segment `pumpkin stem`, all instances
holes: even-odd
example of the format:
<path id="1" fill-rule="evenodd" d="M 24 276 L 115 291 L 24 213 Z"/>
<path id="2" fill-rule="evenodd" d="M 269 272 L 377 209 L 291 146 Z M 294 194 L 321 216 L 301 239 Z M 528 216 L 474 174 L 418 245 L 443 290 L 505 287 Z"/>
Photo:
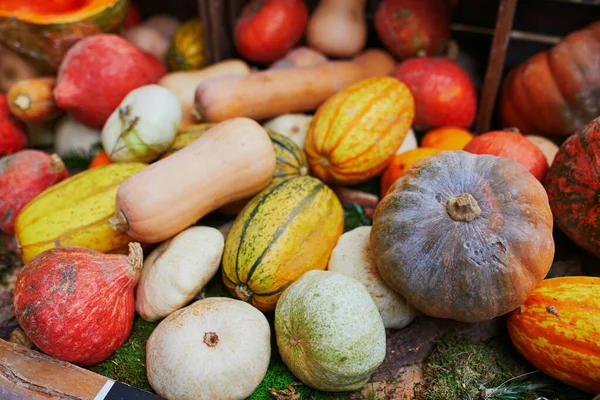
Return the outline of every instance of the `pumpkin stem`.
<path id="1" fill-rule="evenodd" d="M 215 347 L 217 346 L 219 342 L 219 338 L 216 332 L 205 332 L 204 336 L 203 341 L 208 347 Z"/>
<path id="2" fill-rule="evenodd" d="M 55 172 L 61 174 L 65 169 L 66 168 L 64 163 L 58 154 L 54 153 L 49 157 L 51 158 L 50 163 L 50 168 Z"/>
<path id="3" fill-rule="evenodd" d="M 235 290 L 235 294 L 237 298 L 243 301 L 249 302 L 252 298 L 253 294 L 250 290 L 246 284 L 241 283 L 236 285 Z"/>
<path id="4" fill-rule="evenodd" d="M 472 222 L 480 216 L 482 212 L 476 199 L 469 193 L 464 193 L 459 195 L 448 198 L 446 205 L 446 210 L 449 216 L 455 221 Z"/>
<path id="5" fill-rule="evenodd" d="M 109 227 L 114 230 L 121 233 L 127 232 L 130 228 L 127 219 L 121 210 L 117 210 L 117 211 L 108 221 Z"/>
<path id="6" fill-rule="evenodd" d="M 323 156 L 321 157 L 320 157 L 318 162 L 321 167 L 325 169 L 326 169 L 330 166 L 330 162 L 329 159 Z"/>
<path id="7" fill-rule="evenodd" d="M 140 273 L 143 266 L 143 250 L 140 243 L 136 242 L 131 242 L 128 244 L 129 252 L 127 257 L 128 263 L 132 266 L 132 270 L 135 276 L 139 276 Z"/>

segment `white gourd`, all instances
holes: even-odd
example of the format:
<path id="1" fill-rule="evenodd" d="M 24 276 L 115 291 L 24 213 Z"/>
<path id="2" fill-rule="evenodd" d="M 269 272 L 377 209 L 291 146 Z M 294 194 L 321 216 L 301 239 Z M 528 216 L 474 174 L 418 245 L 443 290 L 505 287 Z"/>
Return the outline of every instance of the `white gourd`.
<path id="1" fill-rule="evenodd" d="M 271 333 L 269 324 L 263 313 L 248 303 L 236 299 L 212 297 L 197 301 L 186 307 L 176 311 L 160 322 L 147 341 L 146 363 L 148 380 L 153 389 L 161 396 L 169 400 L 232 400 L 245 399 L 253 393 L 265 377 L 271 356 Z"/>
<path id="2" fill-rule="evenodd" d="M 410 128 L 402 144 L 398 150 L 397 149 L 396 154 L 400 154 L 407 151 L 412 150 L 418 147 L 418 142 L 415 135 L 414 131 Z"/>
<path id="3" fill-rule="evenodd" d="M 224 247 L 224 236 L 220 231 L 212 227 L 200 226 L 192 226 L 164 242 L 152 251 L 145 260 L 140 279 L 136 287 L 136 312 L 144 319 L 148 321 L 155 321 L 165 317 L 189 303 L 215 275 L 219 267 Z"/>
<path id="4" fill-rule="evenodd" d="M 401 329 L 412 323 L 418 312 L 399 294 L 390 288 L 382 279 L 370 251 L 369 237 L 371 226 L 362 226 L 345 233 L 341 236 L 332 252 L 328 266 L 328 270 L 339 272 L 354 278 L 363 284 L 367 288 L 381 315 L 385 327 L 392 329 Z"/>
<path id="5" fill-rule="evenodd" d="M 292 113 L 290 114 L 284 114 L 269 120 L 262 124 L 264 128 L 269 129 L 289 138 L 302 149 L 304 146 L 305 139 L 314 115 L 298 113 Z"/>
<path id="6" fill-rule="evenodd" d="M 151 84 L 140 87 L 131 91 L 109 117 L 102 129 L 102 143 L 104 150 L 113 162 L 152 162 L 168 149 L 175 137 L 182 118 L 182 108 L 176 96 L 168 89 L 156 84 Z"/>
<path id="7" fill-rule="evenodd" d="M 97 129 L 89 127 L 77 121 L 69 116 L 64 116 L 58 123 L 56 127 L 56 132 L 54 140 L 54 152 L 63 157 L 75 154 L 85 154 L 89 153 L 92 147 L 101 142 L 101 131 Z"/>

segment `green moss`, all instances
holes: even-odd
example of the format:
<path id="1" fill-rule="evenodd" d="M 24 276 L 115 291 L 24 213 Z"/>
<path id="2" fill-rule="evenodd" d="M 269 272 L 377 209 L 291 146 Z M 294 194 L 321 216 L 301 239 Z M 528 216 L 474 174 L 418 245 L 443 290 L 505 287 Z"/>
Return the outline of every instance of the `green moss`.
<path id="1" fill-rule="evenodd" d="M 536 369 L 524 360 L 516 351 L 506 336 L 501 336 L 488 343 L 477 343 L 462 339 L 447 337 L 439 341 L 436 348 L 425 365 L 424 371 L 428 384 L 419 394 L 418 400 L 475 399 L 498 400 L 503 399 L 532 400 L 544 397 L 550 400 L 585 400 L 591 397 L 549 377 Z"/>
<path id="2" fill-rule="evenodd" d="M 136 315 L 131 335 L 127 341 L 121 348 L 117 350 L 113 356 L 101 363 L 90 368 L 90 370 L 114 380 L 148 391 L 153 391 L 147 380 L 145 368 L 146 342 L 153 330 L 159 323 L 149 323 Z"/>

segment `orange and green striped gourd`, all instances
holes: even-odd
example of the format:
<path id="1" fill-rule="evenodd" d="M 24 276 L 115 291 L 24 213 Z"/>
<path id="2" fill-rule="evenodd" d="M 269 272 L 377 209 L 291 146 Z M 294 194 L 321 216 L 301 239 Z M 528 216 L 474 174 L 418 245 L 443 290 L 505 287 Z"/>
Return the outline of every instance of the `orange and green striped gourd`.
<path id="1" fill-rule="evenodd" d="M 323 181 L 311 176 L 293 176 L 276 180 L 251 199 L 236 218 L 226 238 L 222 262 L 224 283 L 235 297 L 252 304 L 263 312 L 273 311 L 282 292 L 308 270 L 325 270 L 332 251 L 343 231 L 344 220 L 343 209 L 335 193 Z"/>
<path id="2" fill-rule="evenodd" d="M 207 60 L 205 52 L 203 26 L 201 18 L 195 17 L 190 19 L 177 29 L 172 39 L 166 54 L 167 65 L 171 71 L 181 71 L 198 69 L 206 65 Z"/>
<path id="3" fill-rule="evenodd" d="M 56 72 L 67 50 L 81 38 L 100 33 L 114 33 L 118 32 L 123 22 L 129 6 L 129 0 L 64 0 L 60 1 L 20 0 L 1 0 L 0 5 L 0 40 L 4 45 L 28 59 L 39 68 Z"/>
<path id="4" fill-rule="evenodd" d="M 545 373 L 560 381 L 584 391 L 596 394 L 600 392 L 600 277 L 570 276 L 544 280 L 534 289 L 523 305 L 510 313 L 507 322 L 509 335 L 517 350 L 532 364 Z"/>
<path id="5" fill-rule="evenodd" d="M 360 81 L 342 90 L 331 97 L 318 108 L 310 126 L 304 146 L 313 175 L 328 183 L 343 184 L 356 184 L 366 181 L 380 173 L 388 164 L 397 150 L 401 145 L 413 122 L 415 109 L 413 96 L 406 85 L 394 77 L 375 77 Z"/>

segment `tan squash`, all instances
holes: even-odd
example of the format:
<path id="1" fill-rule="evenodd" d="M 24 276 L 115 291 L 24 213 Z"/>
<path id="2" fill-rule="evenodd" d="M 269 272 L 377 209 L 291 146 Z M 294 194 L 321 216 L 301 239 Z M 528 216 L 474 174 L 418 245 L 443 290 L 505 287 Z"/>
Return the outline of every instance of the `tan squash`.
<path id="1" fill-rule="evenodd" d="M 366 0 L 321 0 L 311 17 L 307 26 L 306 39 L 309 46 L 329 56 L 340 58 L 352 57 L 358 54 L 365 46 L 367 38 L 367 28 L 365 10 Z"/>
<path id="2" fill-rule="evenodd" d="M 140 25 L 129 29 L 124 32 L 123 36 L 135 46 L 139 49 L 155 56 L 160 60 L 164 62 L 165 58 L 170 42 L 161 32 L 154 28 L 144 25 Z"/>
<path id="3" fill-rule="evenodd" d="M 376 49 L 369 49 L 351 61 L 333 61 L 309 67 L 297 67 L 265 70 L 242 76 L 215 79 L 201 83 L 196 89 L 194 113 L 200 121 L 211 122 L 218 122 L 237 117 L 247 117 L 260 121 L 288 113 L 304 112 L 314 110 L 322 103 L 334 94 L 348 86 L 366 78 L 390 75 L 396 64 L 394 59 L 386 52 Z"/>
<path id="4" fill-rule="evenodd" d="M 314 49 L 303 46 L 292 50 L 282 58 L 271 65 L 268 69 L 277 69 L 295 67 L 308 67 L 323 64 L 329 61 L 327 57 L 322 53 Z"/>
<path id="5" fill-rule="evenodd" d="M 182 126 L 186 126 L 196 121 L 190 113 L 194 105 L 194 100 L 196 87 L 201 83 L 207 80 L 214 78 L 228 76 L 237 76 L 250 74 L 251 70 L 247 63 L 239 59 L 229 59 L 198 70 L 172 72 L 167 74 L 159 80 L 158 84 L 172 91 L 178 98 L 182 107 L 182 113 L 183 117 Z"/>
<path id="6" fill-rule="evenodd" d="M 236 118 L 219 124 L 210 129 L 191 144 L 168 157 L 158 161 L 123 182 L 117 193 L 116 204 L 117 212 L 110 222 L 112 228 L 120 232 L 127 232 L 132 238 L 147 243 L 156 243 L 171 237 L 192 225 L 208 213 L 228 203 L 251 196 L 266 187 L 272 179 L 276 164 L 276 159 L 272 143 L 266 131 L 256 122 L 247 118 Z"/>

